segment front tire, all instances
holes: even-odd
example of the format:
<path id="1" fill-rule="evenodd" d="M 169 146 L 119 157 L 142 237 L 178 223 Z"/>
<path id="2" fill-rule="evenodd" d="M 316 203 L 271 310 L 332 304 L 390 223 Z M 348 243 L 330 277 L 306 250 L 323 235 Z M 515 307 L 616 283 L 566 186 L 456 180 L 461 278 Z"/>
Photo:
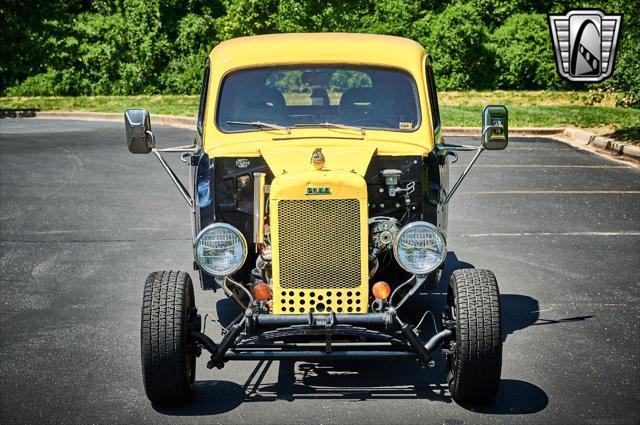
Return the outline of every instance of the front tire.
<path id="1" fill-rule="evenodd" d="M 491 271 L 475 269 L 455 270 L 451 278 L 448 293 L 448 302 L 452 318 L 455 322 L 455 341 L 451 347 L 451 354 L 447 357 L 448 371 L 448 384 L 451 395 L 456 402 L 487 402 L 494 399 L 499 388 L 502 360 L 502 342 L 500 318 L 500 305 L 498 285 L 494 275 Z"/>
<path id="2" fill-rule="evenodd" d="M 141 328 L 141 349 L 142 369 L 145 391 L 150 401 L 157 404 L 180 404 L 188 400 L 192 393 L 196 368 L 196 351 L 190 336 L 190 323 L 196 319 L 197 311 L 195 307 L 193 287 L 190 276 L 184 272 L 168 271 L 150 273 L 145 283 L 143 297 Z"/>

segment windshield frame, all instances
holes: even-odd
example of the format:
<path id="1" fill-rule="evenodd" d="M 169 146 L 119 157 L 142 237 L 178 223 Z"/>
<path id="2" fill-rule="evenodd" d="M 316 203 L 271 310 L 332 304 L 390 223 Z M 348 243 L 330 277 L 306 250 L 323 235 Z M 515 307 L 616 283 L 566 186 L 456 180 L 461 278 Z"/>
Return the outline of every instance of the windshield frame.
<path id="1" fill-rule="evenodd" d="M 217 130 L 224 134 L 249 133 L 272 131 L 282 131 L 268 128 L 257 128 L 253 127 L 244 129 L 232 130 L 226 130 L 221 128 L 219 120 L 223 87 L 228 77 L 237 72 L 253 70 L 278 69 L 283 69 L 288 68 L 292 69 L 308 67 L 311 68 L 336 68 L 343 67 L 351 69 L 369 69 L 373 68 L 401 73 L 408 77 L 413 92 L 417 116 L 417 121 L 415 126 L 410 129 L 362 126 L 363 130 L 384 131 L 399 133 L 414 133 L 421 129 L 423 118 L 422 113 L 420 93 L 418 83 L 412 73 L 405 69 L 397 67 L 375 64 L 360 64 L 338 62 L 314 63 L 305 62 L 307 63 L 296 63 L 278 64 L 262 66 L 250 66 L 235 68 L 224 73 L 221 77 L 217 89 L 216 97 L 215 114 L 213 118 L 213 122 Z M 290 126 L 289 131 L 298 130 L 318 129 L 335 130 L 338 128 L 303 126 L 298 127 Z M 344 123 L 335 123 L 333 124 L 348 125 Z"/>

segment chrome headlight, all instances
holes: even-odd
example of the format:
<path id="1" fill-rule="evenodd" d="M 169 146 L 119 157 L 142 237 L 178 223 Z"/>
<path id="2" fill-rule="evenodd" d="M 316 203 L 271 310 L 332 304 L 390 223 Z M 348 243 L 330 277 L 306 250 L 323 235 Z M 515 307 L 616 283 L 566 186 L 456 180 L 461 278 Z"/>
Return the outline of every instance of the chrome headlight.
<path id="1" fill-rule="evenodd" d="M 421 275 L 427 274 L 436 269 L 443 263 L 446 256 L 446 242 L 444 237 L 438 228 L 430 223 L 419 221 L 404 226 L 398 233 L 394 241 L 393 247 L 395 259 L 401 267 L 411 273 Z"/>
<path id="2" fill-rule="evenodd" d="M 244 264 L 247 254 L 247 244 L 245 239 L 238 229 L 226 223 L 215 223 L 208 226 L 200 232 L 196 238 L 194 250 L 195 250 L 195 259 L 200 268 L 209 274 L 216 276 L 225 276 L 235 273 Z"/>

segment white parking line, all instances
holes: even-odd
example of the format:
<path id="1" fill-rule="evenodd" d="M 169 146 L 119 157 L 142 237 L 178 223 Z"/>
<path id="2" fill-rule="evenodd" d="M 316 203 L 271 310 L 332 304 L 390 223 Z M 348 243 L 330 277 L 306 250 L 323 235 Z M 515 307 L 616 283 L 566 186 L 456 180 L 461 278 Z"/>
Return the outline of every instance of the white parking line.
<path id="1" fill-rule="evenodd" d="M 549 191 L 542 190 L 538 191 L 464 191 L 460 193 L 465 194 L 592 194 L 611 195 L 615 195 L 640 194 L 640 190 L 613 190 L 605 191 L 607 190 L 593 191 L 569 190 L 557 190 Z"/>
<path id="2" fill-rule="evenodd" d="M 621 231 L 617 232 L 508 232 L 486 233 L 462 234 L 449 233 L 450 236 L 465 237 L 496 237 L 505 236 L 509 237 L 530 236 L 598 236 L 602 237 L 619 236 L 640 236 L 640 231 Z"/>
<path id="3" fill-rule="evenodd" d="M 627 303 L 603 303 L 581 302 L 568 302 L 564 303 L 546 303 L 539 307 L 545 307 L 533 312 L 544 312 L 553 311 L 557 307 L 565 308 L 568 307 L 570 308 L 575 307 L 626 307 L 630 305 Z"/>
<path id="4" fill-rule="evenodd" d="M 602 303 L 580 302 L 568 302 L 564 303 L 546 303 L 540 306 L 545 308 L 533 312 L 545 312 L 552 311 L 558 307 L 562 308 L 587 307 L 596 307 L 594 308 L 603 307 L 627 307 L 630 305 L 627 303 Z"/>
<path id="5" fill-rule="evenodd" d="M 508 164 L 476 164 L 473 168 L 570 168 L 599 169 L 633 169 L 634 167 L 627 165 L 560 165 L 538 164 L 526 164 L 520 165 Z M 466 167 L 468 164 L 455 164 L 450 166 L 451 168 Z"/>
<path id="6" fill-rule="evenodd" d="M 509 146 L 506 151 L 517 150 L 539 151 L 573 151 L 576 149 L 568 148 L 563 148 L 551 147 L 547 148 L 535 147 L 517 147 Z"/>

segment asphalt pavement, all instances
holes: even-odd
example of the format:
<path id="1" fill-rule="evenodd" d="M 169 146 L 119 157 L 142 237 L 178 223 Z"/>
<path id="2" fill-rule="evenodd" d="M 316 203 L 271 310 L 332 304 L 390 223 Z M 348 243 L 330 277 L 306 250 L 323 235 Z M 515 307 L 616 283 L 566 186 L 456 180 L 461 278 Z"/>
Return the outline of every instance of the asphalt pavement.
<path id="1" fill-rule="evenodd" d="M 329 364 L 302 362 L 231 362 L 222 370 L 206 370 L 206 355 L 199 359 L 194 400 L 184 407 L 156 408 L 147 401 L 142 385 L 139 346 L 139 324 L 143 282 L 150 271 L 165 269 L 192 270 L 189 209 L 153 156 L 132 155 L 127 152 L 122 123 L 25 119 L 0 119 L 0 423 L 134 423 L 315 424 L 516 424 L 640 424 L 640 332 L 640 171 L 548 138 L 512 138 L 506 151 L 484 153 L 450 204 L 447 275 L 454 269 L 472 266 L 494 270 L 500 285 L 503 311 L 504 355 L 501 389 L 495 402 L 487 406 L 458 405 L 450 399 L 445 387 L 445 367 L 439 355 L 433 369 L 421 369 L 412 361 L 349 362 Z M 200 313 L 226 311 L 231 307 L 222 294 L 195 290 Z M 156 126 L 158 145 L 165 147 L 192 142 L 192 131 Z M 443 281 L 433 297 L 420 296 L 426 306 L 443 304 Z M 462 155 L 452 169 L 452 179 L 462 171 L 470 156 Z M 207 333 L 219 339 L 218 325 L 207 319 Z M 183 177 L 187 167 L 174 157 L 171 162 Z M 478 143 L 472 138 L 448 138 L 453 143 Z"/>

